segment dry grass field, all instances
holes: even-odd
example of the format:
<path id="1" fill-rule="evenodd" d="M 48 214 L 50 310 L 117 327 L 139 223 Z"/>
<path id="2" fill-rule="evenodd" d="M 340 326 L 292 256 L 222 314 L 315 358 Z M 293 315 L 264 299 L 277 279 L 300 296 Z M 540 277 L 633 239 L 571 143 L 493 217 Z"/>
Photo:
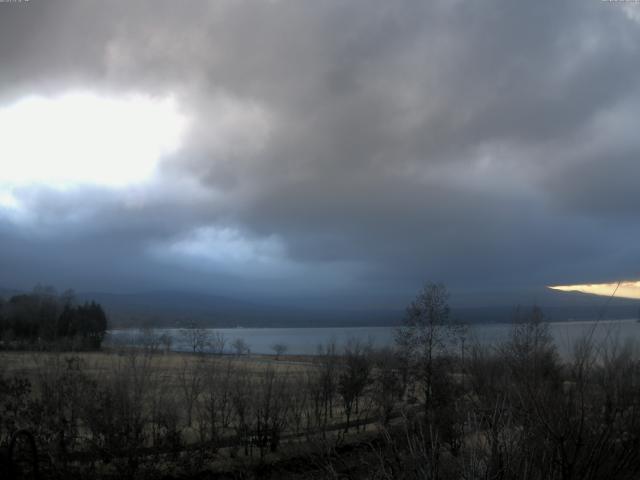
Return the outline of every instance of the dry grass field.
<path id="1" fill-rule="evenodd" d="M 0 351 L 0 372 L 23 375 L 28 377 L 37 376 L 43 366 L 66 365 L 68 361 L 79 361 L 82 368 L 88 375 L 97 376 L 110 372 L 133 356 L 139 358 L 144 356 L 144 352 L 134 349 L 105 349 L 99 352 L 42 352 L 20 351 Z M 179 352 L 155 353 L 150 359 L 153 371 L 160 372 L 166 378 L 172 378 L 187 363 L 199 362 L 204 365 L 213 367 L 230 364 L 234 366 L 244 368 L 253 373 L 260 373 L 269 367 L 292 374 L 300 374 L 314 367 L 314 357 L 296 356 L 287 356 L 277 360 L 272 355 L 258 355 L 244 356 L 226 355 L 222 356 L 193 354 Z"/>
<path id="2" fill-rule="evenodd" d="M 167 352 L 131 348 L 97 352 L 0 352 L 0 378 L 26 380 L 30 387 L 19 394 L 23 408 L 15 413 L 12 424 L 34 431 L 40 444 L 60 458 L 59 448 L 64 445 L 62 458 L 73 459 L 79 469 L 99 466 L 101 474 L 130 475 L 139 470 L 183 471 L 193 468 L 224 469 L 234 464 L 236 469 L 267 461 L 282 461 L 297 455 L 308 455 L 310 450 L 323 450 L 356 439 L 370 431 L 374 409 L 372 401 L 361 399 L 359 407 L 347 413 L 338 396 L 338 371 L 341 367 L 337 356 L 299 358 L 266 356 L 220 356 Z M 44 413 L 45 421 L 39 425 L 37 418 Z"/>

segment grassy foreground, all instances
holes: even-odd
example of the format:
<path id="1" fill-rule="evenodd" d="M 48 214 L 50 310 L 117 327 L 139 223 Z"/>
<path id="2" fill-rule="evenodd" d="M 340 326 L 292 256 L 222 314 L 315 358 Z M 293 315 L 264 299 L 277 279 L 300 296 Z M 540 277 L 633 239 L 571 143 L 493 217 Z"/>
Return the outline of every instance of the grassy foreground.
<path id="1" fill-rule="evenodd" d="M 293 464 L 292 476 L 302 465 L 306 476 L 315 471 L 324 479 L 323 461 L 308 462 L 320 453 L 324 455 L 367 434 L 375 420 L 371 402 L 346 415 L 337 397 L 338 356 L 333 352 L 317 357 L 255 355 L 251 356 L 214 356 L 131 348 L 99 352 L 64 353 L 44 352 L 0 352 L 0 375 L 3 380 L 0 402 L 11 409 L 10 415 L 2 419 L 2 442 L 7 445 L 11 432 L 23 427 L 34 434 L 40 453 L 39 474 L 72 476 L 129 477 L 188 476 L 204 470 L 217 473 L 259 470 L 263 476 L 267 464 L 278 471 L 277 479 Z M 30 471 L 29 450 L 26 446 L 21 468 Z"/>

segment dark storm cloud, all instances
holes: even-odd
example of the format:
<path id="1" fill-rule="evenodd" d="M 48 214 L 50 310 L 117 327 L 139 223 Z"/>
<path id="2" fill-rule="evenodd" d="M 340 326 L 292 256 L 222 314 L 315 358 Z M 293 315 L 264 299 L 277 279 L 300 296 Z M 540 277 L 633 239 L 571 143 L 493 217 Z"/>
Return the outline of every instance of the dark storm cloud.
<path id="1" fill-rule="evenodd" d="M 232 1 L 207 2 L 33 1 L 20 4 L 0 4 L 0 104 L 9 104 L 22 96 L 85 88 L 114 96 L 120 92 L 173 93 L 192 120 L 182 148 L 162 163 L 157 183 L 117 192 L 89 187 L 69 193 L 27 188 L 21 197 L 30 212 L 30 221 L 0 216 L 5 248 L 3 272 L 19 271 L 24 283 L 39 281 L 38 274 L 67 268 L 70 282 L 111 289 L 122 278 L 130 278 L 126 286 L 183 285 L 243 291 L 297 292 L 336 285 L 355 294 L 368 291 L 402 297 L 427 279 L 442 280 L 460 289 L 571 283 L 637 277 L 639 252 L 633 241 L 640 227 L 633 215 L 638 196 L 640 140 L 633 127 L 639 104 L 640 8 L 608 2 L 416 1 L 342 2 Z M 229 249 L 231 261 L 199 259 L 210 240 L 210 248 Z M 3 273 L 0 281 L 11 284 L 11 275 Z M 265 279 L 270 268 L 278 280 Z"/>

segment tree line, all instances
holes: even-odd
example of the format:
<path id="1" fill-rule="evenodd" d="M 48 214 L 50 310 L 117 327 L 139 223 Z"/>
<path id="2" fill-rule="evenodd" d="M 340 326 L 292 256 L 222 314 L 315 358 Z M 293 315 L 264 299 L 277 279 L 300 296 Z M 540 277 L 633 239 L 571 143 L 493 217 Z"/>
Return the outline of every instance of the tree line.
<path id="1" fill-rule="evenodd" d="M 59 295 L 53 288 L 37 286 L 31 293 L 17 294 L 5 301 L 0 298 L 0 345 L 5 348 L 48 348 L 59 347 L 67 349 L 84 350 L 99 349 L 107 331 L 107 317 L 101 305 L 93 301 L 77 305 L 74 293 L 69 290 Z"/>

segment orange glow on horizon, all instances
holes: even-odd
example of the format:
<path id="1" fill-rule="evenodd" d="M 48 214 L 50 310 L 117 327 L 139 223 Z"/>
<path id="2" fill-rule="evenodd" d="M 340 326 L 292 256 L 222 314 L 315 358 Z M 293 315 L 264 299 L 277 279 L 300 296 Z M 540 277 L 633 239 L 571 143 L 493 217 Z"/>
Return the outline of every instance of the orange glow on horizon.
<path id="1" fill-rule="evenodd" d="M 577 292 L 601 296 L 613 296 L 617 298 L 640 299 L 640 281 L 622 281 L 616 291 L 618 283 L 588 284 L 549 286 L 548 288 L 559 291 L 570 292 Z"/>

